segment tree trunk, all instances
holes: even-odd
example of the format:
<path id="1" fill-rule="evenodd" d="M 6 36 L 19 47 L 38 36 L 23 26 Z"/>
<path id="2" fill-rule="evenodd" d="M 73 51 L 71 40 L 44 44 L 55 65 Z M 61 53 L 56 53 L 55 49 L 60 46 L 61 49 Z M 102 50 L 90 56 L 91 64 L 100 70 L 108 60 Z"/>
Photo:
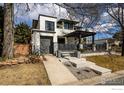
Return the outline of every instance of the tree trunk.
<path id="1" fill-rule="evenodd" d="M 122 51 L 121 55 L 124 56 L 124 28 L 122 28 Z"/>
<path id="2" fill-rule="evenodd" d="M 6 58 L 12 58 L 13 56 L 13 52 L 14 48 L 13 50 L 14 39 L 13 24 L 13 4 L 9 3 L 5 3 L 4 6 L 4 32 L 3 47 L 3 51 L 2 56 Z"/>

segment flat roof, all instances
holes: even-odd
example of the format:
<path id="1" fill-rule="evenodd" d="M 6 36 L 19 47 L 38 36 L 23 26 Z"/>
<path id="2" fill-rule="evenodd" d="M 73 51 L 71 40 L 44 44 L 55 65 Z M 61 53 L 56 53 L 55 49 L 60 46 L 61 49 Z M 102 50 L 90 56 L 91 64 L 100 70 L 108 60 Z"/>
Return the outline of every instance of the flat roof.
<path id="1" fill-rule="evenodd" d="M 37 29 L 32 29 L 32 34 L 33 32 L 37 32 L 48 33 L 57 33 L 54 31 L 49 31 Z"/>
<path id="2" fill-rule="evenodd" d="M 75 24 L 79 23 L 79 21 L 70 20 L 66 19 L 60 19 L 60 21 L 59 19 L 57 23 L 65 22 L 69 22 Z"/>
<path id="3" fill-rule="evenodd" d="M 49 15 L 39 14 L 39 16 L 43 16 L 47 17 L 56 18 L 57 20 L 57 17 L 51 16 Z"/>
<path id="4" fill-rule="evenodd" d="M 96 33 L 95 32 L 91 32 L 80 30 L 76 30 L 76 31 L 69 33 L 63 36 L 68 37 L 79 37 L 81 34 L 81 37 L 85 37 L 95 35 Z"/>

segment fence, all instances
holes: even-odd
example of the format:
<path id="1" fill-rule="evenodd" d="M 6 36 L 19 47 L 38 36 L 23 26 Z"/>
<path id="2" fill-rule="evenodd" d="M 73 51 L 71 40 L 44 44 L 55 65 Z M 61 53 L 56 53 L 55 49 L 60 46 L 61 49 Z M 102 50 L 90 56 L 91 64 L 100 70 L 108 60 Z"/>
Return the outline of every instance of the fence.
<path id="1" fill-rule="evenodd" d="M 75 44 L 76 45 L 72 44 L 58 44 L 58 50 L 67 51 L 77 50 L 77 45 Z"/>
<path id="2" fill-rule="evenodd" d="M 76 45 L 72 44 L 58 44 L 58 50 L 64 51 L 68 51 L 77 50 L 77 45 L 75 44 Z M 92 44 L 87 44 L 83 45 L 83 52 L 93 52 L 93 48 Z M 96 51 L 106 51 L 106 44 L 96 44 Z"/>

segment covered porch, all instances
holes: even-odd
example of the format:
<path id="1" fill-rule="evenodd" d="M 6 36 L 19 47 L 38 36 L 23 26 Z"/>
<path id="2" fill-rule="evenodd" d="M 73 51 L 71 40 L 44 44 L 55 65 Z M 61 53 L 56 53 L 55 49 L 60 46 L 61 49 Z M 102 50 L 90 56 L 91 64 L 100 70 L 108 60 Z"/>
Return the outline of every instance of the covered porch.
<path id="1" fill-rule="evenodd" d="M 67 51 L 78 50 L 82 50 L 89 47 L 90 50 L 95 51 L 95 43 L 94 42 L 95 38 L 94 37 L 96 33 L 95 32 L 91 32 L 79 30 L 77 30 L 68 34 L 64 35 L 65 39 L 65 43 L 58 43 L 58 50 Z M 90 36 L 92 37 L 92 42 L 91 40 L 90 44 L 86 44 L 86 42 L 83 42 L 83 38 L 87 37 Z"/>
<path id="2" fill-rule="evenodd" d="M 69 33 L 65 35 L 64 36 L 65 40 L 64 43 L 62 43 L 58 41 L 58 51 L 61 51 L 61 53 L 68 53 L 72 54 L 73 57 L 76 53 L 76 57 L 79 53 L 80 52 L 87 50 L 91 51 L 95 51 L 96 49 L 94 41 L 95 39 L 95 35 L 96 33 L 95 32 L 91 32 L 79 30 L 76 30 L 76 31 Z M 88 44 L 85 42 L 84 44 L 83 39 L 84 38 L 89 36 L 91 36 L 91 40 L 90 44 Z"/>

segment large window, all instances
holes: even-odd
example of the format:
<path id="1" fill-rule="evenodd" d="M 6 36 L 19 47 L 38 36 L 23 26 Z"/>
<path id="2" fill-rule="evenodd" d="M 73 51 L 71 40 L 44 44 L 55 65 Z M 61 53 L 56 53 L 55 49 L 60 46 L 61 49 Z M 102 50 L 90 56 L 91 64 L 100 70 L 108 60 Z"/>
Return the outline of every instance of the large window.
<path id="1" fill-rule="evenodd" d="M 55 25 L 54 22 L 50 21 L 45 21 L 45 30 L 48 31 L 54 31 L 55 30 L 55 26 L 53 25 Z"/>
<path id="2" fill-rule="evenodd" d="M 65 22 L 64 25 L 64 29 L 74 30 L 73 29 L 73 24 Z"/>

